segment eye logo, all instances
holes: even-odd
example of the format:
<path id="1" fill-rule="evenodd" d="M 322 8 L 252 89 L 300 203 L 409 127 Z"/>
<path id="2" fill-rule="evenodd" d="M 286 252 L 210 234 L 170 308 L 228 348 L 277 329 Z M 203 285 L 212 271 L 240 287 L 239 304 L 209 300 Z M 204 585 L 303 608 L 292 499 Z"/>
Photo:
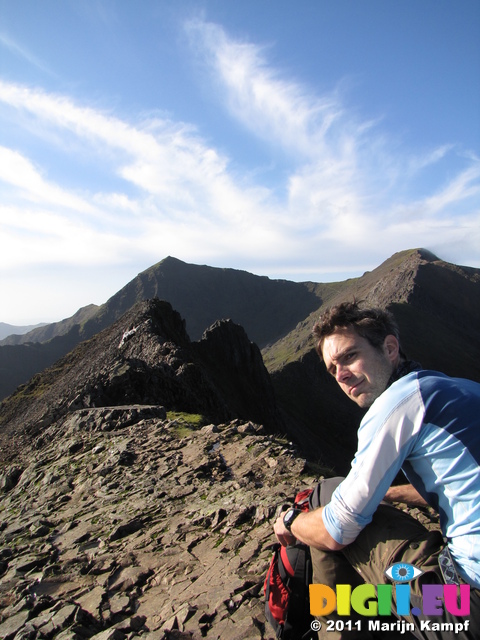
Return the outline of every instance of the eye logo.
<path id="1" fill-rule="evenodd" d="M 390 566 L 385 572 L 386 576 L 390 579 L 396 582 L 404 583 L 409 582 L 423 574 L 423 571 L 417 568 L 413 565 L 406 563 L 397 563 Z"/>

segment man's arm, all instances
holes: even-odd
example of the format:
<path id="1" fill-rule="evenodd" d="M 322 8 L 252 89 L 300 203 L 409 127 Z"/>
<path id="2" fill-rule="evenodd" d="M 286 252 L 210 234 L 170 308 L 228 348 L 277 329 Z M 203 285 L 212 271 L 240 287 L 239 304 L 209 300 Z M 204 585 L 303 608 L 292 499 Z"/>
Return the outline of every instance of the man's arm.
<path id="1" fill-rule="evenodd" d="M 414 506 L 428 506 L 428 504 L 411 484 L 406 485 L 391 486 L 388 490 L 384 499 L 388 502 L 399 502 L 408 504 Z"/>
<path id="2" fill-rule="evenodd" d="M 296 539 L 312 547 L 328 551 L 338 551 L 346 546 L 339 543 L 330 535 L 325 527 L 322 516 L 323 507 L 311 511 L 302 513 L 295 518 L 291 527 L 291 534 L 286 528 L 283 521 L 284 513 L 278 517 L 274 525 L 274 532 L 279 542 L 284 546 L 294 543 Z"/>

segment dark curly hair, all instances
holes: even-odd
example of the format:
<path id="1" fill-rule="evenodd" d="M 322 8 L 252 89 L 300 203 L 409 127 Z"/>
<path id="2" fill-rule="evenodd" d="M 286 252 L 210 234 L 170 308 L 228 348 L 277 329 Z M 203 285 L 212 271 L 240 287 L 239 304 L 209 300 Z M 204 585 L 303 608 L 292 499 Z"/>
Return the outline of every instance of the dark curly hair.
<path id="1" fill-rule="evenodd" d="M 394 335 L 400 343 L 398 325 L 393 315 L 388 311 L 378 308 L 361 308 L 357 301 L 345 302 L 330 308 L 322 314 L 313 329 L 313 335 L 317 339 L 316 350 L 322 360 L 322 350 L 324 339 L 342 328 L 353 328 L 357 334 L 366 339 L 375 349 L 382 350 L 385 338 L 389 335 Z M 400 356 L 405 358 L 403 351 L 400 347 Z"/>

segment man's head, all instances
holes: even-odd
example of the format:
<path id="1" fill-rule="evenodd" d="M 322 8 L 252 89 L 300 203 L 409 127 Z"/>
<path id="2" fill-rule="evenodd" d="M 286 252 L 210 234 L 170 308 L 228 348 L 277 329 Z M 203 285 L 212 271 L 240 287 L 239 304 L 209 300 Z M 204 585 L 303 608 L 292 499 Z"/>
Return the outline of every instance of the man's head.
<path id="1" fill-rule="evenodd" d="M 390 377 L 404 356 L 400 348 L 398 327 L 392 315 L 382 309 L 361 309 L 356 302 L 341 304 L 326 311 L 315 326 L 313 332 L 317 340 L 317 352 L 324 361 L 328 372 L 333 375 L 344 392 L 361 407 L 368 408 L 386 388 Z"/>

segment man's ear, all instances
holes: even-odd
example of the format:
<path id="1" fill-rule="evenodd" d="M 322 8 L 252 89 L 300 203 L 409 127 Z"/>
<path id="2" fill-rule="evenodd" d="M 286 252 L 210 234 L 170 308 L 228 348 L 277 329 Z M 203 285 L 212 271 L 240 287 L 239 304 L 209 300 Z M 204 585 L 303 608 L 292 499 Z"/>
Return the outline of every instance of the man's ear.
<path id="1" fill-rule="evenodd" d="M 399 355 L 400 348 L 398 339 L 393 335 L 387 335 L 384 342 L 384 347 L 385 353 L 388 358 L 392 363 L 396 363 L 397 359 L 398 359 Z"/>

